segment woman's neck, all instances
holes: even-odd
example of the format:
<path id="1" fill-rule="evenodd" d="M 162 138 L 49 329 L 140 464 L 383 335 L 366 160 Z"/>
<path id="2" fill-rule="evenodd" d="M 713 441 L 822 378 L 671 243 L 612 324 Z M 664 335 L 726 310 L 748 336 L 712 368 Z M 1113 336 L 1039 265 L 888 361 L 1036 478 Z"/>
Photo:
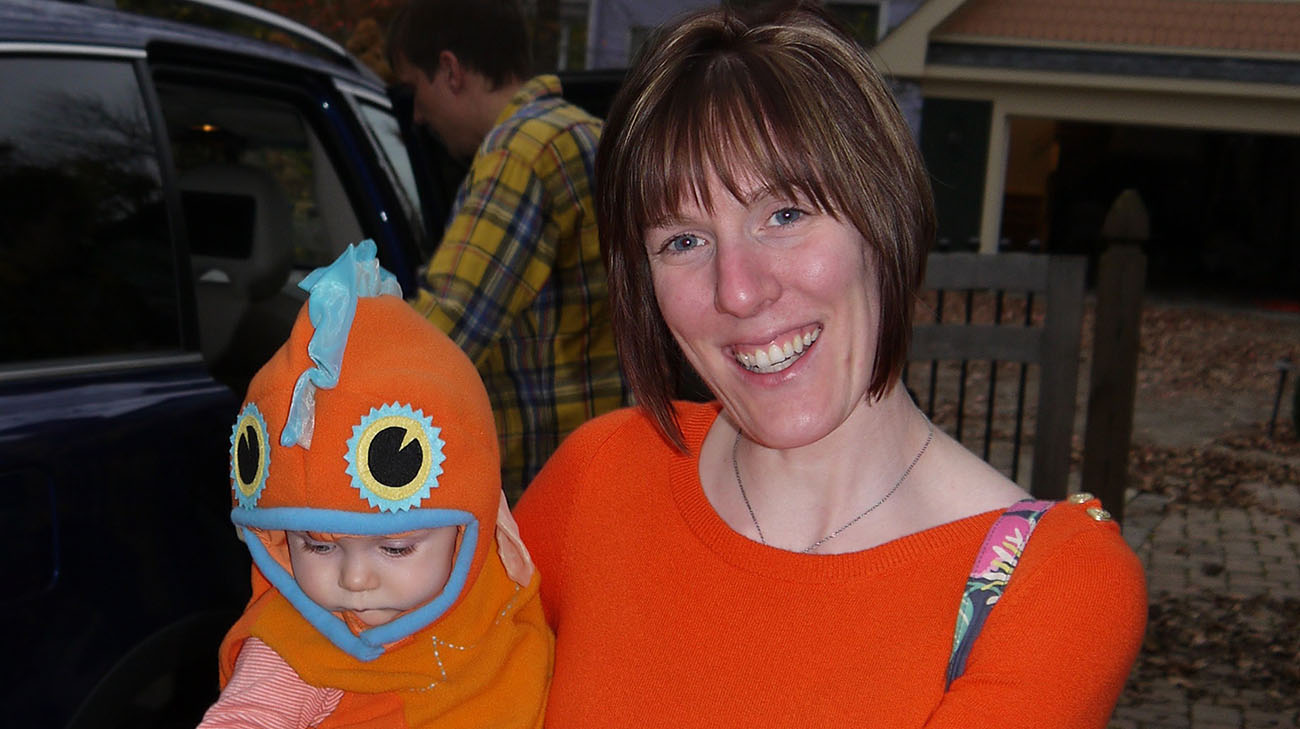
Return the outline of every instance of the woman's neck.
<path id="1" fill-rule="evenodd" d="M 900 386 L 879 401 L 862 404 L 834 430 L 818 440 L 796 448 L 771 449 L 736 434 L 735 425 L 723 416 L 710 432 L 702 450 L 700 472 L 705 491 L 720 516 L 740 533 L 775 546 L 798 551 L 837 533 L 818 548 L 818 552 L 848 551 L 837 548 L 846 544 L 859 549 L 893 532 L 879 527 L 898 520 L 883 519 L 894 504 L 912 500 L 901 498 L 908 484 L 899 480 L 911 468 L 906 480 L 915 479 L 922 464 L 916 455 L 931 443 L 929 423 Z M 870 508 L 870 512 L 841 533 L 835 532 Z"/>

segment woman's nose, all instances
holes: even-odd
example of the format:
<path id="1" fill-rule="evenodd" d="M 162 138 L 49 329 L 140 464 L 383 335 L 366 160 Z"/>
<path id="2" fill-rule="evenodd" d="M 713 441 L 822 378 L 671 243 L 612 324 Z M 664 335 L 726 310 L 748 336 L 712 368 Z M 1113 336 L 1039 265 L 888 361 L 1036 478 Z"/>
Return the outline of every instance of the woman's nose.
<path id="1" fill-rule="evenodd" d="M 343 561 L 339 576 L 339 586 L 346 590 L 357 592 L 370 590 L 378 587 L 378 573 L 364 558 L 350 557 Z"/>
<path id="2" fill-rule="evenodd" d="M 716 254 L 715 305 L 720 312 L 743 318 L 754 315 L 780 296 L 781 286 L 771 258 L 759 243 L 734 237 L 730 240 L 719 240 Z"/>

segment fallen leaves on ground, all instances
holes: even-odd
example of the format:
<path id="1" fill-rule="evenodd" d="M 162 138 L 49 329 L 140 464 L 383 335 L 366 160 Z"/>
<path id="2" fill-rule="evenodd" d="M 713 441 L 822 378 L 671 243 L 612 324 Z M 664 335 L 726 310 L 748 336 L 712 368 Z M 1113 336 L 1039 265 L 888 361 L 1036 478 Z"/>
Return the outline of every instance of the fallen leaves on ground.
<path id="1" fill-rule="evenodd" d="M 1265 594 L 1249 596 L 1204 593 L 1173 596 L 1165 595 L 1152 599 L 1147 631 L 1139 660 L 1130 678 L 1125 697 L 1132 704 L 1152 697 L 1164 685 L 1182 690 L 1191 701 L 1211 696 L 1230 704 L 1236 696 L 1243 706 L 1270 711 L 1281 711 L 1294 707 L 1295 698 L 1300 692 L 1300 599 L 1275 597 Z"/>
<path id="2" fill-rule="evenodd" d="M 1203 446 L 1175 448 L 1136 444 L 1131 449 L 1129 466 L 1130 486 L 1138 491 L 1166 496 L 1174 507 L 1198 506 L 1212 508 L 1228 507 L 1266 511 L 1300 523 L 1300 512 L 1261 503 L 1254 491 L 1246 486 L 1253 484 L 1272 486 L 1300 483 L 1300 445 L 1289 425 L 1277 427 L 1274 438 L 1268 437 L 1266 424 L 1258 424 L 1246 429 L 1228 433 Z"/>
<path id="3" fill-rule="evenodd" d="M 1215 440 L 1216 445 L 1245 453 L 1267 453 L 1274 457 L 1289 458 L 1300 458 L 1300 439 L 1291 423 L 1280 420 L 1274 424 L 1271 435 L 1269 425 L 1264 422 L 1251 427 L 1224 434 Z"/>
<path id="4" fill-rule="evenodd" d="M 1151 395 L 1174 397 L 1189 393 L 1228 397 L 1248 392 L 1272 396 L 1276 391 L 1280 375 L 1277 365 L 1283 358 L 1300 365 L 1300 323 L 1293 317 L 1284 317 L 1248 310 L 1216 310 L 1148 303 L 1143 309 L 1137 386 Z M 1293 379 L 1300 374 L 1299 370 L 1289 372 L 1288 378 Z"/>
<path id="5" fill-rule="evenodd" d="M 1192 702 L 1205 699 L 1246 709 L 1283 712 L 1295 708 L 1300 691 L 1300 600 L 1263 593 L 1249 596 L 1206 592 L 1152 595 L 1146 639 L 1121 701 L 1130 704 L 1167 700 L 1170 690 Z M 1300 320 L 1250 312 L 1149 304 L 1144 307 L 1138 373 L 1138 401 L 1150 404 L 1191 395 L 1201 399 L 1245 397 L 1268 403 L 1277 396 L 1280 359 L 1300 360 Z M 1271 513 L 1300 524 L 1300 512 L 1259 501 L 1260 491 L 1286 484 L 1300 485 L 1300 447 L 1288 398 L 1282 401 L 1275 423 L 1259 423 L 1225 432 L 1201 446 L 1174 448 L 1135 442 L 1130 453 L 1129 485 L 1139 491 L 1159 494 L 1169 499 L 1168 508 L 1235 508 Z M 1226 568 L 1220 561 L 1202 563 L 1201 572 L 1211 577 Z M 1287 391 L 1294 389 L 1299 369 L 1288 372 Z"/>

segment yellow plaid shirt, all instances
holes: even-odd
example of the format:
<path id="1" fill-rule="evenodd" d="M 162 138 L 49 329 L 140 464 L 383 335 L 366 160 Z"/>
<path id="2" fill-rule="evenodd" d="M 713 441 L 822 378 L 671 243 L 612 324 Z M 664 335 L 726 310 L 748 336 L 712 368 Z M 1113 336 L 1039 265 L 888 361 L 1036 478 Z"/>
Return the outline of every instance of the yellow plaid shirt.
<path id="1" fill-rule="evenodd" d="M 528 81 L 513 97 L 478 150 L 452 208 L 450 221 L 413 302 L 417 309 L 453 338 L 477 365 L 493 404 L 502 453 L 502 483 L 512 503 L 568 433 L 591 417 L 624 406 L 630 399 L 619 368 L 608 314 L 606 276 L 600 255 L 591 186 L 601 121 L 561 98 L 560 80 L 547 74 Z"/>

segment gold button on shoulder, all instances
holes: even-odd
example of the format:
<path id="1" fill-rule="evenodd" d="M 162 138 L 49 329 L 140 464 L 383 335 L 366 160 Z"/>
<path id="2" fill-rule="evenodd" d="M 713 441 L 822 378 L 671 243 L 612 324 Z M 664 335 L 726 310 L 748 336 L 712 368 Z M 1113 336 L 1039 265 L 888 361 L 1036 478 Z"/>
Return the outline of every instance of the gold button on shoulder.
<path id="1" fill-rule="evenodd" d="M 1086 513 L 1092 518 L 1097 521 L 1108 521 L 1112 519 L 1111 515 L 1104 509 L 1096 507 L 1091 507 L 1086 509 Z"/>
<path id="2" fill-rule="evenodd" d="M 1095 497 L 1087 492 L 1080 492 L 1070 496 L 1068 499 L 1070 503 L 1077 504 L 1082 504 L 1091 500 Z"/>

